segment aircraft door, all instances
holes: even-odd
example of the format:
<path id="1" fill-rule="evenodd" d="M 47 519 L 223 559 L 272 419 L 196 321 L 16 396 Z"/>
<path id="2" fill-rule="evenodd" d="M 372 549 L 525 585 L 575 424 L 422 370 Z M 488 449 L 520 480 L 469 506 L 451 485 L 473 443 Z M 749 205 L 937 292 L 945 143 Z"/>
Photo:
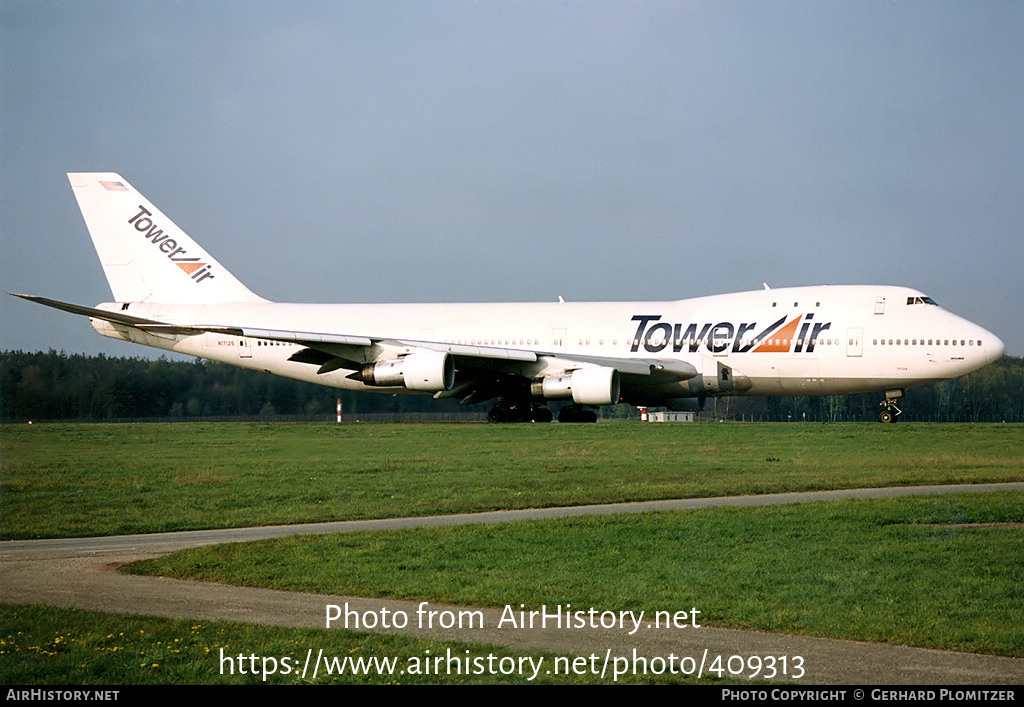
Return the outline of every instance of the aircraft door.
<path id="1" fill-rule="evenodd" d="M 240 337 L 238 344 L 238 349 L 240 358 L 252 358 L 251 340 L 245 337 Z"/>
<path id="2" fill-rule="evenodd" d="M 849 328 L 847 331 L 847 357 L 862 357 L 862 338 L 863 330 L 860 328 Z"/>
<path id="3" fill-rule="evenodd" d="M 557 328 L 552 330 L 552 349 L 564 349 L 566 344 L 567 334 L 567 330 L 564 328 Z"/>

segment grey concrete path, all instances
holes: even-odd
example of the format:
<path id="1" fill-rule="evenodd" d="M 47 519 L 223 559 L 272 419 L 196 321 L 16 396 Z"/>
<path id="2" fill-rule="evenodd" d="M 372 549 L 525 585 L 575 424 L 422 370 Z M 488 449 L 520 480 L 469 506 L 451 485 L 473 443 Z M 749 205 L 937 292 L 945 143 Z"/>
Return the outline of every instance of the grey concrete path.
<path id="1" fill-rule="evenodd" d="M 686 657 L 710 666 L 715 657 L 786 656 L 789 681 L 806 684 L 1024 684 L 1024 660 L 854 641 L 824 639 L 717 628 L 656 628 L 646 616 L 631 636 L 628 628 L 559 628 L 549 621 L 547 627 L 530 629 L 501 624 L 501 610 L 379 599 L 307 594 L 121 574 L 115 570 L 119 564 L 197 546 L 300 534 L 347 532 L 357 530 L 507 522 L 526 519 L 700 508 L 719 505 L 755 506 L 853 498 L 879 498 L 924 494 L 1024 490 L 1024 483 L 849 490 L 647 502 L 426 517 L 76 539 L 16 541 L 0 543 L 0 602 L 58 605 L 114 613 L 234 621 L 285 626 L 324 627 L 327 605 L 345 606 L 363 616 L 404 613 L 411 625 L 404 632 L 421 636 L 598 657 L 595 664 L 613 666 L 615 656 Z M 426 611 L 435 611 L 434 620 L 472 610 L 475 620 L 473 627 L 448 629 L 426 626 Z M 796 656 L 802 657 L 803 676 L 796 680 Z M 619 610 L 615 607 L 592 607 L 599 612 Z M 674 611 L 691 607 L 665 607 Z"/>

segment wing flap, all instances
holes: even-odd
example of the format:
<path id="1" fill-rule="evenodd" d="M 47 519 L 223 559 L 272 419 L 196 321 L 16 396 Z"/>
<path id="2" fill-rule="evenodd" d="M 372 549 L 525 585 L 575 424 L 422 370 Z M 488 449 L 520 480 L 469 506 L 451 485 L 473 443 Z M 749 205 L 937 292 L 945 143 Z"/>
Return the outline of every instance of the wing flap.
<path id="1" fill-rule="evenodd" d="M 565 361 L 576 362 L 589 365 L 602 366 L 616 369 L 621 374 L 641 376 L 650 376 L 661 375 L 679 380 L 685 380 L 695 377 L 698 373 L 696 367 L 685 361 L 675 360 L 640 358 L 636 359 L 630 358 L 607 357 L 565 353 L 553 353 L 544 355 Z"/>
<path id="2" fill-rule="evenodd" d="M 374 345 L 374 340 L 368 337 L 310 332 L 301 332 L 243 327 L 238 329 L 239 335 L 246 337 L 310 345 L 321 344 L 337 344 L 364 347 Z M 204 330 L 217 331 L 221 330 L 214 327 L 209 327 Z"/>
<path id="3" fill-rule="evenodd" d="M 522 362 L 536 362 L 539 357 L 535 351 L 495 347 L 468 345 L 404 339 L 399 340 L 385 339 L 377 339 L 380 343 L 412 348 L 420 348 L 438 351 L 447 352 L 458 357 L 494 359 Z"/>

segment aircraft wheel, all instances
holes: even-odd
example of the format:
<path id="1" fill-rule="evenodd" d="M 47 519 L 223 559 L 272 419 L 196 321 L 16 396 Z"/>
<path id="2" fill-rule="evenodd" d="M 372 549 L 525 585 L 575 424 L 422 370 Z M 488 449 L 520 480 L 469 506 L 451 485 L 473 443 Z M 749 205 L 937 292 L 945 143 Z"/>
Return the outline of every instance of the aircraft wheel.
<path id="1" fill-rule="evenodd" d="M 878 415 L 878 421 L 882 423 L 894 423 L 896 420 L 896 416 L 892 411 L 888 410 L 881 410 Z"/>
<path id="2" fill-rule="evenodd" d="M 548 408 L 539 407 L 532 410 L 532 421 L 540 423 L 550 423 L 553 418 L 552 412 Z"/>
<path id="3" fill-rule="evenodd" d="M 563 408 L 559 413 L 558 420 L 561 423 L 573 423 L 577 422 L 584 423 L 591 422 L 596 422 L 597 416 L 594 411 L 585 409 L 580 406 L 572 405 Z"/>
<path id="4" fill-rule="evenodd" d="M 496 405 L 489 410 L 487 419 L 491 422 L 504 423 L 525 422 L 532 421 L 531 412 L 529 406 L 518 403 L 507 403 Z"/>

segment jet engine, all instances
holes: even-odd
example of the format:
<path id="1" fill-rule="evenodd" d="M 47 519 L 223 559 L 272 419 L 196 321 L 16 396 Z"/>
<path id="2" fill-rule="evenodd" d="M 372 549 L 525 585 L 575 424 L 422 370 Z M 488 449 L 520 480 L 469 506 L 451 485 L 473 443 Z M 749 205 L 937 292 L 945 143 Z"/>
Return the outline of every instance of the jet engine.
<path id="1" fill-rule="evenodd" d="M 367 364 L 352 377 L 370 386 L 403 386 L 411 390 L 433 392 L 449 390 L 453 387 L 455 371 L 453 358 L 446 352 L 420 351 L 397 359 L 387 360 Z"/>
<path id="2" fill-rule="evenodd" d="M 551 400 L 572 399 L 575 403 L 585 405 L 601 405 L 618 403 L 620 396 L 620 384 L 618 370 L 606 367 L 593 367 L 575 370 L 570 375 L 551 376 L 532 382 L 531 392 L 534 397 Z"/>

